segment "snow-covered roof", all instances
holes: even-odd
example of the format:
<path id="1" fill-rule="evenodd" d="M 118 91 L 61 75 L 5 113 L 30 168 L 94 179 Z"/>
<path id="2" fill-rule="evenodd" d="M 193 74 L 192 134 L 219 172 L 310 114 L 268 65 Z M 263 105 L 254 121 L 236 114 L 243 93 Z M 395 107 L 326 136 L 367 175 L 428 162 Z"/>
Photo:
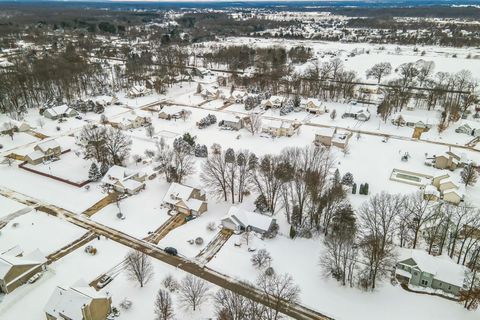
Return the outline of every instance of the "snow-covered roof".
<path id="1" fill-rule="evenodd" d="M 40 159 L 44 157 L 44 153 L 40 151 L 34 151 L 30 153 L 25 156 L 27 157 L 34 161 Z"/>
<path id="2" fill-rule="evenodd" d="M 317 135 L 324 136 L 333 137 L 334 133 L 335 133 L 335 129 L 333 128 L 318 128 L 316 132 Z"/>
<path id="3" fill-rule="evenodd" d="M 228 215 L 222 219 L 229 218 L 233 218 L 232 220 L 233 222 L 237 221 L 245 227 L 251 226 L 261 230 L 267 231 L 269 230 L 273 220 L 273 218 L 257 213 L 244 210 L 234 206 L 229 209 Z"/>
<path id="4" fill-rule="evenodd" d="M 38 249 L 33 252 L 23 257 L 18 257 L 15 255 L 15 251 L 8 251 L 0 255 L 0 278 L 5 277 L 12 267 L 18 266 L 31 265 L 39 265 L 47 262 L 44 256 Z"/>
<path id="5" fill-rule="evenodd" d="M 110 168 L 100 182 L 108 184 L 114 184 L 119 181 L 123 184 L 132 177 L 140 173 L 137 171 L 131 170 L 125 167 L 115 165 Z"/>
<path id="6" fill-rule="evenodd" d="M 40 151 L 44 152 L 50 149 L 60 148 L 60 144 L 55 140 L 54 139 L 44 142 L 38 144 L 37 146 L 40 150 Z"/>
<path id="7" fill-rule="evenodd" d="M 427 185 L 425 188 L 424 193 L 428 195 L 440 196 L 440 194 L 438 190 L 432 185 Z"/>
<path id="8" fill-rule="evenodd" d="M 163 199 L 164 202 L 167 203 L 175 205 L 178 201 L 179 200 L 184 200 L 185 203 L 190 197 L 194 190 L 194 188 L 189 186 L 184 185 L 177 183 L 173 182 L 170 186 L 165 195 Z"/>
<path id="9" fill-rule="evenodd" d="M 167 114 L 172 115 L 180 113 L 183 109 L 181 107 L 177 106 L 165 106 L 161 109 L 160 113 L 163 113 Z"/>
<path id="10" fill-rule="evenodd" d="M 448 256 L 444 255 L 435 257 L 420 249 L 412 249 L 406 251 L 406 253 L 402 260 L 404 261 L 410 258 L 415 262 L 417 267 L 423 272 L 433 274 L 435 279 L 457 286 L 462 287 L 464 282 L 466 267 L 457 264 L 451 260 Z"/>
<path id="11" fill-rule="evenodd" d="M 100 293 L 89 287 L 87 283 L 77 283 L 77 284 L 68 289 L 58 286 L 55 289 L 47 303 L 44 310 L 50 315 L 60 318 L 60 314 L 65 316 L 73 320 L 83 320 L 82 308 L 86 305 L 89 305 L 93 299 L 103 298 L 107 298 L 107 296 Z"/>
<path id="12" fill-rule="evenodd" d="M 49 108 L 44 111 L 44 112 L 54 116 L 57 115 L 62 115 L 67 113 L 71 111 L 72 110 L 69 106 L 64 104 L 59 106 Z"/>

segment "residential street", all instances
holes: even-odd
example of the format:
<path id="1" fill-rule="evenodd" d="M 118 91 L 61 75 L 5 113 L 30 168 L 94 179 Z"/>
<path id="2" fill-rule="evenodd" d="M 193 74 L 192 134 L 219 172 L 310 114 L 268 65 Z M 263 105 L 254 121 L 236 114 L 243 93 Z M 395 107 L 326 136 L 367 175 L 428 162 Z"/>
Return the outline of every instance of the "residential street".
<path id="1" fill-rule="evenodd" d="M 186 259 L 181 256 L 172 256 L 167 254 L 160 248 L 144 240 L 138 239 L 116 230 L 64 209 L 41 201 L 26 195 L 1 187 L 0 188 L 0 194 L 15 201 L 35 207 L 39 210 L 51 214 L 90 231 L 103 236 L 136 250 L 143 252 L 156 259 L 194 275 L 223 288 L 231 290 L 248 298 L 268 306 L 273 306 L 273 302 L 259 290 L 243 282 L 240 282 L 206 267 L 202 267 L 191 261 Z M 302 320 L 310 320 L 333 319 L 300 304 L 282 303 L 279 311 L 295 319 Z"/>

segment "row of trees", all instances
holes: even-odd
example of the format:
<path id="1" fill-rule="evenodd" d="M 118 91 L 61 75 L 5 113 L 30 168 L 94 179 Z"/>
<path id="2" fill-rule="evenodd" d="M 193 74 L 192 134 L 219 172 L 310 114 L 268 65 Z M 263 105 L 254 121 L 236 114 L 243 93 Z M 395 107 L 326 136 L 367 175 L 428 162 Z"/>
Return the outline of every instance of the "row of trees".
<path id="1" fill-rule="evenodd" d="M 29 108 L 36 107 L 59 100 L 71 101 L 84 95 L 97 93 L 108 85 L 107 74 L 99 64 L 89 62 L 83 54 L 77 52 L 73 44 L 67 44 L 64 52 L 40 56 L 26 54 L 15 57 L 12 61 L 14 65 L 8 71 L 0 72 L 0 113 L 9 113 L 13 115 L 18 115 L 24 112 Z"/>

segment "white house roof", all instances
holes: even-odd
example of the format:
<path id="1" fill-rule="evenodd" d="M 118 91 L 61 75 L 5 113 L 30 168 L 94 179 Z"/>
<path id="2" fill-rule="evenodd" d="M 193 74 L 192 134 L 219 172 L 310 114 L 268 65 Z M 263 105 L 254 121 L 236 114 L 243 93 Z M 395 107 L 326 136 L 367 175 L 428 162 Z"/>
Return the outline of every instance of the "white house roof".
<path id="1" fill-rule="evenodd" d="M 54 116 L 57 115 L 61 115 L 66 113 L 70 111 L 71 110 L 69 106 L 64 104 L 59 106 L 49 108 L 44 111 L 45 112 L 49 113 L 49 114 Z"/>
<path id="2" fill-rule="evenodd" d="M 317 135 L 324 136 L 333 137 L 334 133 L 335 133 L 335 129 L 333 128 L 319 128 L 316 132 Z"/>
<path id="3" fill-rule="evenodd" d="M 121 166 L 115 165 L 110 168 L 100 182 L 108 184 L 114 184 L 119 181 L 123 183 L 125 182 L 133 176 L 139 173 L 138 171 L 131 170 Z"/>
<path id="4" fill-rule="evenodd" d="M 434 275 L 434 278 L 447 283 L 461 287 L 463 286 L 465 275 L 466 267 L 457 264 L 451 260 L 448 256 L 444 255 L 435 257 L 420 249 L 412 249 L 407 251 L 406 255 L 403 260 L 410 258 L 414 260 L 417 266 L 422 272 L 426 272 Z"/>
<path id="5" fill-rule="evenodd" d="M 44 153 L 43 153 L 40 151 L 34 151 L 30 153 L 25 156 L 27 157 L 34 161 L 40 159 L 44 157 Z"/>
<path id="6" fill-rule="evenodd" d="M 181 107 L 177 106 L 165 106 L 161 109 L 160 113 L 163 113 L 167 114 L 172 115 L 180 113 L 183 109 Z"/>
<path id="7" fill-rule="evenodd" d="M 440 192 L 432 185 L 427 185 L 425 188 L 424 193 L 428 195 L 440 196 Z"/>
<path id="8" fill-rule="evenodd" d="M 165 195 L 163 199 L 164 202 L 167 203 L 175 205 L 179 200 L 184 200 L 185 203 L 190 197 L 194 189 L 193 187 L 188 186 L 173 182 L 170 186 Z"/>
<path id="9" fill-rule="evenodd" d="M 40 143 L 36 146 L 43 152 L 48 150 L 49 149 L 53 149 L 59 147 L 60 147 L 60 145 L 55 139 Z"/>
<path id="10" fill-rule="evenodd" d="M 224 218 L 233 218 L 232 221 L 234 222 L 238 221 L 240 223 L 245 227 L 251 226 L 261 230 L 268 231 L 272 223 L 273 218 L 257 213 L 244 210 L 234 206 L 229 209 L 228 215 Z"/>
<path id="11" fill-rule="evenodd" d="M 38 265 L 44 263 L 46 260 L 41 252 L 37 248 L 37 250 L 29 254 L 24 257 L 20 257 L 14 256 L 14 252 L 7 252 L 0 255 L 0 278 L 3 278 L 9 272 L 12 267 L 26 265 Z"/>
<path id="12" fill-rule="evenodd" d="M 68 289 L 63 288 L 59 286 L 55 288 L 54 292 L 48 301 L 45 307 L 45 312 L 60 319 L 60 314 L 61 314 L 73 320 L 82 320 L 83 318 L 82 310 L 83 306 L 90 304 L 94 298 L 106 298 L 107 296 L 100 294 L 102 293 L 97 292 L 86 284 L 80 284 L 79 282 L 78 286 L 74 286 Z"/>

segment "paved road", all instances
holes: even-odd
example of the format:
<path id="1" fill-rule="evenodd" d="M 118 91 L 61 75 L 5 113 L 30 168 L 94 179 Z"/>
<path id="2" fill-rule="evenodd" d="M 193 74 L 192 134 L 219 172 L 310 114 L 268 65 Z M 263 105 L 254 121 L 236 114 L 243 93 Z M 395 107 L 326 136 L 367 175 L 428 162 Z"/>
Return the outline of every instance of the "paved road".
<path id="1" fill-rule="evenodd" d="M 171 265 L 205 280 L 218 286 L 235 292 L 267 306 L 273 306 L 273 302 L 259 290 L 254 287 L 226 276 L 207 267 L 203 267 L 181 256 L 173 256 L 166 254 L 163 250 L 148 242 L 131 236 L 122 232 L 91 220 L 54 205 L 48 204 L 34 198 L 0 186 L 0 194 L 6 197 L 25 204 L 36 207 L 39 210 L 56 216 L 95 233 L 106 237 L 131 248 L 143 252 L 156 259 Z M 280 307 L 280 312 L 295 319 L 302 320 L 324 320 L 332 318 L 318 312 L 300 304 L 290 304 L 284 301 Z"/>

